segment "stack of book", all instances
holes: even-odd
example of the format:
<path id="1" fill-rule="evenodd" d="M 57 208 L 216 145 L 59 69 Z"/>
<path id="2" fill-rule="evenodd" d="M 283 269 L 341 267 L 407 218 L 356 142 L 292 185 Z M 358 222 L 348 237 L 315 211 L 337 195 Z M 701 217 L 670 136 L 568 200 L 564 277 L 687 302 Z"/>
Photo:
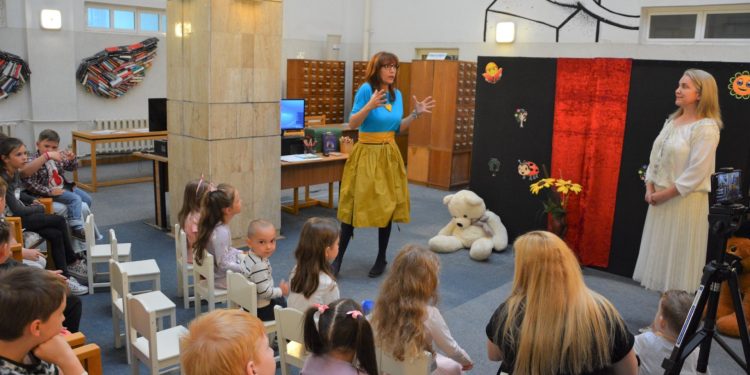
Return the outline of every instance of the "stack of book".
<path id="1" fill-rule="evenodd" d="M 18 56 L 13 54 L 2 51 L 0 51 L 0 100 L 7 98 L 11 94 L 20 91 L 24 84 L 29 80 L 31 72 L 26 62 Z"/>
<path id="2" fill-rule="evenodd" d="M 83 60 L 76 73 L 76 78 L 88 92 L 108 98 L 116 99 L 123 95 L 131 88 L 139 83 L 144 79 L 146 70 L 151 66 L 156 53 L 158 38 L 149 38 L 142 42 L 126 46 L 109 47 L 93 56 Z"/>

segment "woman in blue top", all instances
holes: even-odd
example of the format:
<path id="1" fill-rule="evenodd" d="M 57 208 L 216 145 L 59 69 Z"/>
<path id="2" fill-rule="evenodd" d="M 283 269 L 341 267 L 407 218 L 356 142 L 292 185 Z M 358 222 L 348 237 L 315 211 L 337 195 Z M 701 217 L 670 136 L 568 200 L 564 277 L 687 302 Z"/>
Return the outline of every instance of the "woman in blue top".
<path id="1" fill-rule="evenodd" d="M 338 211 L 338 218 L 341 222 L 341 233 L 338 256 L 333 263 L 334 274 L 338 274 L 344 254 L 355 227 L 379 227 L 378 255 L 375 263 L 369 272 L 370 278 L 383 274 L 387 263 L 385 255 L 391 229 L 391 221 L 409 223 L 409 196 L 404 162 L 395 141 L 395 133 L 406 131 L 412 121 L 424 113 L 430 113 L 435 104 L 431 96 L 419 102 L 414 95 L 414 110 L 404 118 L 404 106 L 400 91 L 394 88 L 399 65 L 398 57 L 388 52 L 379 52 L 372 57 L 366 68 L 366 82 L 357 90 L 349 120 L 350 129 L 359 129 L 358 141 L 346 163 L 341 184 Z"/>

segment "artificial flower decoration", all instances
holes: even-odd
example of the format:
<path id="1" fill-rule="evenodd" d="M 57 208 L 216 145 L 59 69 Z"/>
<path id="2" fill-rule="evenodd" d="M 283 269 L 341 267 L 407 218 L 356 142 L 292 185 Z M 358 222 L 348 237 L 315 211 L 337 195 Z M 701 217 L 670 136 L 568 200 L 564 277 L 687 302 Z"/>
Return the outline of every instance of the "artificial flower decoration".
<path id="1" fill-rule="evenodd" d="M 530 192 L 534 195 L 538 195 L 542 189 L 550 188 L 547 200 L 543 202 L 544 212 L 551 214 L 553 217 L 558 218 L 565 216 L 567 212 L 567 205 L 571 193 L 579 194 L 582 190 L 582 185 L 560 178 L 544 178 L 530 185 Z"/>
<path id="2" fill-rule="evenodd" d="M 750 99 L 750 71 L 744 71 L 740 72 L 737 72 L 734 76 L 729 79 L 729 93 L 737 99 Z"/>
<path id="3" fill-rule="evenodd" d="M 519 124 L 520 128 L 523 128 L 528 116 L 528 112 L 525 109 L 521 108 L 517 108 L 515 112 L 514 116 L 518 124 Z"/>

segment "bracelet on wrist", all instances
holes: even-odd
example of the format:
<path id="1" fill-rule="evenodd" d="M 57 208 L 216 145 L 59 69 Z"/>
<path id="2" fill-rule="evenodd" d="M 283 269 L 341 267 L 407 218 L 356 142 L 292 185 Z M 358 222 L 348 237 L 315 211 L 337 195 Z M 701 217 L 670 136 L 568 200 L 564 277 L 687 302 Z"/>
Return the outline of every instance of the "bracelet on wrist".
<path id="1" fill-rule="evenodd" d="M 418 119 L 420 115 L 419 114 L 415 108 L 412 112 L 412 116 L 413 115 L 415 119 Z"/>

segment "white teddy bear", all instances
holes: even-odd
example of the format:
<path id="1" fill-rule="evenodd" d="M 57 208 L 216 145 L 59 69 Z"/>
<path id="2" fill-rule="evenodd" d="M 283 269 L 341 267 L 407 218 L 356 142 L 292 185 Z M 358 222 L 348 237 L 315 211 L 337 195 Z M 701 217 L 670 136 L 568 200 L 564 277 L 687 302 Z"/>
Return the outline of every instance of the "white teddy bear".
<path id="1" fill-rule="evenodd" d="M 483 199 L 473 192 L 468 190 L 462 190 L 456 193 L 448 195 L 443 198 L 443 203 L 447 205 L 452 218 L 451 222 L 440 230 L 439 234 L 429 240 L 429 246 L 432 251 L 440 253 L 453 252 L 463 248 L 470 248 L 470 258 L 481 261 L 488 259 L 493 250 L 502 251 L 507 247 L 508 241 L 507 231 L 498 215 L 486 209 Z"/>

